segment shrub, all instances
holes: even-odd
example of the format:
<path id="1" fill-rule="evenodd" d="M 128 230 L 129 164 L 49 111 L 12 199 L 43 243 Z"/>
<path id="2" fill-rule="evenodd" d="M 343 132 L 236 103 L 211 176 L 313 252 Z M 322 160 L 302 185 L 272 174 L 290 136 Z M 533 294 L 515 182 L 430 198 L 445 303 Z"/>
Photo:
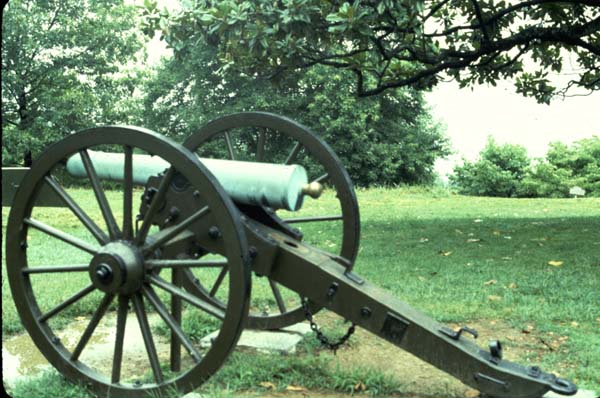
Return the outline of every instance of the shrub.
<path id="1" fill-rule="evenodd" d="M 570 188 L 575 185 L 572 174 L 569 170 L 560 168 L 546 161 L 540 161 L 522 181 L 517 190 L 517 196 L 522 197 L 551 197 L 553 198 L 568 197 Z"/>
<path id="2" fill-rule="evenodd" d="M 571 147 L 559 142 L 552 143 L 546 157 L 549 163 L 557 168 L 571 173 L 574 179 L 573 184 L 581 187 L 586 190 L 586 195 L 596 196 L 600 196 L 600 137 L 596 136 L 575 142 Z"/>
<path id="3" fill-rule="evenodd" d="M 524 147 L 510 144 L 499 145 L 490 137 L 478 160 L 474 162 L 464 161 L 463 165 L 454 168 L 454 175 L 450 177 L 451 183 L 458 188 L 460 193 L 470 195 L 511 197 L 516 195 L 522 181 L 526 175 L 530 164 L 530 160 Z"/>

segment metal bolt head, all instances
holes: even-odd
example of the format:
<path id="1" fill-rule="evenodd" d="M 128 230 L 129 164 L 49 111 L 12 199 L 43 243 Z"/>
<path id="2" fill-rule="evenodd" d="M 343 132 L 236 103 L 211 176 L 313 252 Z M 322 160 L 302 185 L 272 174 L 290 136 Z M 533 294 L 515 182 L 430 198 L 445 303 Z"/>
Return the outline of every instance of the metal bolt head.
<path id="1" fill-rule="evenodd" d="M 111 283 L 113 279 L 113 274 L 111 269 L 107 264 L 101 263 L 96 267 L 95 272 L 96 275 L 101 283 L 106 285 Z"/>
<path id="2" fill-rule="evenodd" d="M 200 198 L 200 192 L 197 190 L 196 189 L 193 193 L 193 197 L 197 199 Z"/>
<path id="3" fill-rule="evenodd" d="M 372 312 L 370 308 L 365 306 L 361 310 L 361 316 L 365 318 L 367 318 L 371 316 Z"/>
<path id="4" fill-rule="evenodd" d="M 258 254 L 258 250 L 253 246 L 252 245 L 249 249 L 249 254 L 252 259 L 256 258 Z"/>
<path id="5" fill-rule="evenodd" d="M 211 239 L 217 239 L 221 237 L 220 229 L 216 226 L 211 226 L 208 231 L 208 234 Z"/>

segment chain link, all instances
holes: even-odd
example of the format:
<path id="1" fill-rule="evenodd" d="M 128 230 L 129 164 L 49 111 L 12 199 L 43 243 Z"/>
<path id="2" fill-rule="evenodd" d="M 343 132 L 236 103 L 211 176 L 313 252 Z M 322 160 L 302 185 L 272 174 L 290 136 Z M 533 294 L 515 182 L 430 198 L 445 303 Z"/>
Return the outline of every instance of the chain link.
<path id="1" fill-rule="evenodd" d="M 313 318 L 313 314 L 310 311 L 307 298 L 303 297 L 301 300 L 302 305 L 305 315 L 306 319 L 309 321 L 311 330 L 313 330 L 316 334 L 317 339 L 321 342 L 322 345 L 333 351 L 334 355 L 335 355 L 340 346 L 347 342 L 350 337 L 355 331 L 355 324 L 353 323 L 348 329 L 346 333 L 335 342 L 332 341 L 326 336 L 322 333 L 319 327 Z"/>

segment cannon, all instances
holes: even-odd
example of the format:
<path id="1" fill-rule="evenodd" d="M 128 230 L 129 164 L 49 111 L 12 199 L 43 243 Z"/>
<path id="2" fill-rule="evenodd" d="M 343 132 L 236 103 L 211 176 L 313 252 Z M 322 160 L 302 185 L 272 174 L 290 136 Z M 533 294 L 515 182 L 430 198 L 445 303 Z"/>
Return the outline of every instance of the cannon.
<path id="1" fill-rule="evenodd" d="M 578 388 L 571 382 L 535 367 L 504 360 L 500 341 L 492 341 L 485 350 L 465 334 L 478 335 L 475 330 L 465 327 L 455 330 L 442 325 L 356 274 L 353 270 L 358 251 L 360 223 L 357 199 L 348 174 L 331 148 L 307 128 L 287 118 L 263 112 L 247 112 L 222 117 L 207 124 L 180 145 L 157 133 L 139 127 L 111 126 L 92 128 L 66 137 L 42 153 L 17 184 L 6 232 L 6 263 L 11 290 L 21 321 L 44 357 L 66 377 L 85 386 L 99 396 L 122 397 L 170 396 L 195 389 L 216 372 L 233 350 L 243 328 L 278 329 L 307 319 L 324 307 L 346 319 L 363 328 L 426 361 L 492 398 L 540 398 L 548 391 L 573 396 Z M 112 308 L 116 314 L 112 362 L 105 369 L 85 360 L 85 351 L 93 342 L 94 332 Z M 60 325 L 53 322 L 56 315 L 95 295 L 93 310 L 81 334 L 71 344 L 60 339 Z M 138 324 L 148 360 L 136 365 L 146 377 L 124 375 L 126 327 L 130 311 Z M 78 250 L 86 261 L 67 264 L 39 264 L 30 255 L 33 244 L 58 240 Z M 88 238 L 53 227 L 49 221 L 36 219 L 38 207 L 50 204 L 66 206 L 74 214 Z M 201 347 L 186 334 L 182 320 L 196 311 L 218 324 L 219 332 L 209 347 Z M 75 274 L 82 275 L 83 287 L 61 302 L 48 303 L 38 278 L 63 278 Z M 336 201 L 335 215 L 296 216 L 305 195 L 318 198 L 324 183 Z M 295 225 L 336 224 L 341 242 L 334 249 L 321 247 Z M 90 217 L 84 203 L 77 203 L 60 179 L 74 176 L 94 194 L 102 218 Z M 251 284 L 263 283 L 272 295 L 276 310 L 268 310 L 252 299 Z M 117 213 L 107 200 L 105 178 L 113 181 L 112 191 L 119 191 L 122 208 Z M 150 308 L 165 324 L 170 334 L 158 336 L 149 319 Z M 168 339 L 168 352 L 164 354 L 157 349 L 157 339 Z M 29 239 L 37 233 L 48 239 Z M 244 177 L 236 182 L 236 173 Z"/>

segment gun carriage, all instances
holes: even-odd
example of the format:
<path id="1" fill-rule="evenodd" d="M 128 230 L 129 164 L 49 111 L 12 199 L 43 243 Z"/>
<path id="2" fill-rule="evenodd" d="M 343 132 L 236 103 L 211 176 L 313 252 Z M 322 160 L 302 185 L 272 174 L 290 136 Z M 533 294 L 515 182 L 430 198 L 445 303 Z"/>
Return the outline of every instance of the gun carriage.
<path id="1" fill-rule="evenodd" d="M 276 329 L 295 324 L 324 308 L 410 352 L 491 397 L 539 398 L 549 391 L 572 396 L 577 390 L 574 384 L 536 367 L 517 364 L 503 359 L 501 343 L 493 340 L 485 350 L 463 334 L 478 334 L 467 326 L 456 331 L 434 321 L 353 272 L 359 244 L 359 210 L 351 180 L 335 153 L 317 136 L 293 120 L 263 112 L 233 114 L 210 122 L 180 145 L 154 132 L 136 127 L 110 126 L 89 129 L 66 137 L 46 150 L 26 173 L 6 181 L 20 180 L 14 199 L 8 190 L 3 193 L 3 205 L 12 204 L 6 234 L 6 262 L 11 289 L 22 323 L 48 361 L 69 379 L 85 385 L 99 396 L 126 397 L 166 396 L 175 391 L 183 393 L 198 387 L 218 370 L 234 348 L 243 328 Z M 83 264 L 61 264 L 31 265 L 29 236 L 35 231 L 66 243 L 87 254 L 89 260 Z M 60 340 L 58 329 L 51 321 L 58 314 L 94 292 L 98 297 L 97 306 L 77 342 L 69 346 Z M 137 318 L 147 356 L 144 366 L 150 378 L 141 383 L 123 376 L 125 333 L 130 307 Z M 106 372 L 87 362 L 82 354 L 111 306 L 116 307 L 115 338 L 112 361 Z M 43 290 L 35 288 L 34 278 L 57 278 L 72 273 L 88 273 L 89 283 L 63 302 L 46 305 Z M 209 348 L 199 348 L 184 331 L 181 318 L 190 311 L 199 311 L 217 320 L 221 329 Z M 58 204 L 70 209 L 92 239 L 85 240 L 36 219 L 36 207 Z M 98 223 L 76 202 L 56 177 L 63 173 L 82 178 L 93 192 L 103 216 Z M 306 223 L 329 223 L 334 221 L 339 225 L 341 241 L 335 253 L 315 246 L 294 226 Z M 289 217 L 290 212 L 301 209 L 305 194 L 317 199 L 325 182 L 337 199 L 338 214 L 330 216 Z M 160 356 L 156 347 L 156 336 L 148 320 L 147 306 L 157 313 L 170 330 L 168 359 Z M 278 310 L 266 314 L 251 298 L 251 284 L 258 281 L 266 281 Z M 122 191 L 122 212 L 113 211 L 107 199 L 102 180 L 115 180 Z M 288 140 L 288 151 L 267 156 L 270 141 Z M 239 129 L 253 132 L 255 140 L 240 143 L 231 137 Z M 312 156 L 312 179 L 298 162 L 302 156 Z M 204 148 L 212 151 L 212 159 L 197 157 Z M 213 159 L 219 153 L 225 159 Z"/>

